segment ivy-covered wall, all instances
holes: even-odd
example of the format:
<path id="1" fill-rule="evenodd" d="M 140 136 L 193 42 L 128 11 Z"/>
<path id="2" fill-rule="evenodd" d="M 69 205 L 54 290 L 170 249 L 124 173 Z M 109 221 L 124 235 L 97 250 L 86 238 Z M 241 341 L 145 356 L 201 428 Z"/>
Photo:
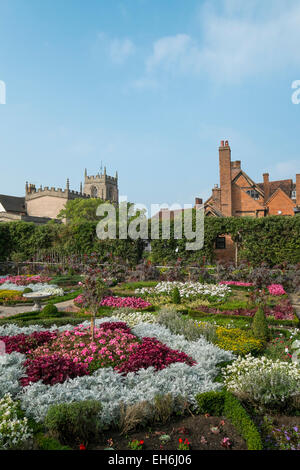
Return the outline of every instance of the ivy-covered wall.
<path id="1" fill-rule="evenodd" d="M 151 242 L 152 251 L 150 257 L 155 264 L 171 263 L 180 258 L 188 262 L 202 262 L 205 256 L 206 262 L 214 262 L 215 238 L 221 234 L 231 234 L 233 240 L 239 240 L 239 258 L 247 261 L 255 265 L 265 262 L 271 266 L 285 262 L 295 264 L 300 262 L 300 217 L 284 217 L 275 216 L 263 218 L 223 218 L 205 217 L 205 241 L 203 249 L 199 251 L 189 251 L 185 250 L 186 239 L 174 239 L 172 222 L 171 224 L 171 240 L 155 240 Z M 97 252 L 104 256 L 111 252 L 112 257 L 121 257 L 129 260 L 132 264 L 136 263 L 142 258 L 144 243 L 140 240 L 112 240 L 100 241 L 96 235 L 96 228 L 97 222 L 90 222 L 66 225 L 49 224 L 41 226 L 23 222 L 0 223 L 0 262 L 9 259 L 17 253 L 25 259 L 28 259 L 38 251 L 56 250 L 65 254 L 86 253 Z"/>
<path id="2" fill-rule="evenodd" d="M 233 240 L 238 242 L 238 247 L 239 259 L 247 261 L 254 265 L 258 265 L 264 262 L 271 266 L 285 262 L 292 264 L 296 264 L 300 262 L 300 217 L 286 217 L 272 216 L 274 217 L 256 218 L 247 217 L 239 218 L 228 218 L 206 217 L 205 221 L 204 238 L 204 246 L 202 250 L 194 252 L 185 250 L 186 239 L 178 240 L 156 240 L 151 243 L 152 247 L 152 259 L 154 263 L 169 262 L 176 256 L 191 262 L 202 260 L 205 256 L 205 261 L 213 262 L 215 258 L 215 240 L 218 235 L 230 234 Z"/>

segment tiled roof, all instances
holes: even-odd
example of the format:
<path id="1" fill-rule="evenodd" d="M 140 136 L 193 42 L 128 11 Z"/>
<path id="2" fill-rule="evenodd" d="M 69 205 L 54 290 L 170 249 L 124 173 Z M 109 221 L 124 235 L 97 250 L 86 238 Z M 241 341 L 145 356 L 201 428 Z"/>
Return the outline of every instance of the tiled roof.
<path id="1" fill-rule="evenodd" d="M 289 180 L 269 181 L 270 187 L 270 196 L 279 188 L 280 188 L 286 193 L 288 197 L 291 197 L 291 193 L 294 185 L 292 179 L 287 179 Z M 264 183 L 258 183 L 257 185 L 263 192 L 264 190 Z"/>
<path id="2" fill-rule="evenodd" d="M 0 195 L 0 202 L 6 211 L 7 212 L 20 213 L 24 213 L 26 212 L 25 207 L 25 198 L 23 197 L 17 197 L 5 195 Z"/>

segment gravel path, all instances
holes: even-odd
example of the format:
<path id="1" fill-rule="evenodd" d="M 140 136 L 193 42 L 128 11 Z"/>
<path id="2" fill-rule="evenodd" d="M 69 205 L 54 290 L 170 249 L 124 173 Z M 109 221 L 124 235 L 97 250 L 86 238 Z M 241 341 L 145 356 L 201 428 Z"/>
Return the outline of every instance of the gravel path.
<path id="1" fill-rule="evenodd" d="M 289 297 L 294 309 L 295 309 L 295 312 L 298 318 L 300 319 L 300 295 L 298 294 L 290 294 Z"/>
<path id="2" fill-rule="evenodd" d="M 25 306 L 10 306 L 12 307 L 6 306 L 0 306 L 0 317 L 4 317 L 4 318 L 13 316 L 20 313 L 32 312 L 33 305 L 27 305 Z M 74 305 L 73 300 L 70 300 L 66 301 L 55 304 L 59 310 L 60 311 L 65 311 L 70 308 L 75 311 L 76 307 L 74 307 Z"/>

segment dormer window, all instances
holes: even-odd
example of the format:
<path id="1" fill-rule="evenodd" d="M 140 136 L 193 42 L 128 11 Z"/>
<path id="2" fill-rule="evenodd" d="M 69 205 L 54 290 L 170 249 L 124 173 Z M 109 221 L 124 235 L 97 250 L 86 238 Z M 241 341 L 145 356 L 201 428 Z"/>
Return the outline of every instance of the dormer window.
<path id="1" fill-rule="evenodd" d="M 259 199 L 259 194 L 256 190 L 252 189 L 246 191 L 249 196 L 254 199 L 257 200 Z"/>

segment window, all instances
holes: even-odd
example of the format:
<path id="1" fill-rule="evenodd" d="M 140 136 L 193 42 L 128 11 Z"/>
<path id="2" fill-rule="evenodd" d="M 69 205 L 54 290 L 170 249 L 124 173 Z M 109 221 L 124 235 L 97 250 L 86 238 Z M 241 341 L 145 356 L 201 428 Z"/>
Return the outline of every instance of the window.
<path id="1" fill-rule="evenodd" d="M 216 239 L 215 245 L 216 249 L 226 249 L 226 241 L 225 236 L 218 236 Z"/>
<path id="2" fill-rule="evenodd" d="M 259 199 L 259 194 L 256 190 L 252 189 L 246 191 L 249 196 L 250 194 L 250 197 L 256 200 Z"/>
<path id="3" fill-rule="evenodd" d="M 292 190 L 292 194 L 291 198 L 294 199 L 296 199 L 296 190 Z"/>
<path id="4" fill-rule="evenodd" d="M 91 189 L 91 197 L 93 198 L 97 198 L 97 188 L 94 186 L 92 186 Z"/>

